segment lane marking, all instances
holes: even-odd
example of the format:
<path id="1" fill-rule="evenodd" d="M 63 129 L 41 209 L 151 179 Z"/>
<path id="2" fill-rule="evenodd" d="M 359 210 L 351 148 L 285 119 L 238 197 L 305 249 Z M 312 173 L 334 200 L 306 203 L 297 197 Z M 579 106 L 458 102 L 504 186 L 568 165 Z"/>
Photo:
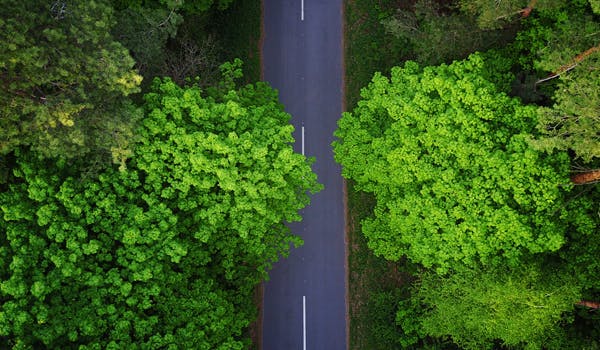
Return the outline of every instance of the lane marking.
<path id="1" fill-rule="evenodd" d="M 301 0 L 301 21 L 304 21 L 304 0 Z"/>
<path id="2" fill-rule="evenodd" d="M 301 127 L 301 131 L 302 147 L 302 155 L 305 155 L 305 130 L 304 126 Z"/>
<path id="3" fill-rule="evenodd" d="M 306 298 L 307 297 L 303 296 L 303 350 L 306 350 Z"/>

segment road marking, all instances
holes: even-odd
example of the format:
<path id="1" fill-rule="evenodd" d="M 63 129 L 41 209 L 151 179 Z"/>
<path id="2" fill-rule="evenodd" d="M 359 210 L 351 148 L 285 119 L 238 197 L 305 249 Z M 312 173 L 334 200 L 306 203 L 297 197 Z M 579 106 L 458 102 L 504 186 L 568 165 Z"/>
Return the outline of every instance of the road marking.
<path id="1" fill-rule="evenodd" d="M 304 21 L 304 0 L 301 0 L 301 21 Z"/>
<path id="2" fill-rule="evenodd" d="M 305 129 L 303 125 L 301 128 L 301 133 L 302 155 L 305 155 Z"/>
<path id="3" fill-rule="evenodd" d="M 303 350 L 306 350 L 306 298 L 307 297 L 303 296 Z"/>

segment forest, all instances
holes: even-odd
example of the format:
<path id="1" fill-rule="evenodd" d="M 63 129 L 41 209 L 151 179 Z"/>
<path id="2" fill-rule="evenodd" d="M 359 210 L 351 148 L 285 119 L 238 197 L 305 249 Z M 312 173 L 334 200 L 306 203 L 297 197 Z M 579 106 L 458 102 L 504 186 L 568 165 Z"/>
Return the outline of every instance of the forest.
<path id="1" fill-rule="evenodd" d="M 0 349 L 254 349 L 251 327 L 258 314 L 254 288 L 266 279 L 270 266 L 302 242 L 285 224 L 300 220 L 299 212 L 322 187 L 311 169 L 312 159 L 293 152 L 293 129 L 275 91 L 260 79 L 260 1 L 239 0 L 111 0 L 67 1 L 3 0 L 0 36 Z M 600 0 L 415 0 L 345 0 L 346 110 L 340 118 L 332 147 L 348 184 L 350 349 L 600 349 L 600 190 Z"/>
<path id="2" fill-rule="evenodd" d="M 600 193 L 597 185 L 600 180 L 600 5 L 597 0 L 560 1 L 556 0 L 506 1 L 464 0 L 450 1 L 377 1 L 346 1 L 346 67 L 348 110 L 340 119 L 334 145 L 336 159 L 343 167 L 342 174 L 349 182 L 350 230 L 350 349 L 600 349 L 600 291 L 599 276 Z"/>
<path id="3" fill-rule="evenodd" d="M 260 2 L 156 0 L 116 0 L 68 1 L 4 0 L 0 22 L 0 111 L 0 349 L 251 349 L 250 328 L 258 314 L 254 291 L 275 261 L 303 242 L 284 224 L 300 220 L 299 211 L 309 203 L 309 194 L 321 189 L 311 168 L 312 160 L 294 152 L 290 118 L 278 100 L 277 92 L 259 79 Z"/>

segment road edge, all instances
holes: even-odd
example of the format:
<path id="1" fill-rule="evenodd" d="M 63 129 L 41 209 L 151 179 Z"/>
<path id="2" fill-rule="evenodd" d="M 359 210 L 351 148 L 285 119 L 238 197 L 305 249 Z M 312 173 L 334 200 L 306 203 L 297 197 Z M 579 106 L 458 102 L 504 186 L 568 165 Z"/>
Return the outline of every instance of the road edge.
<path id="1" fill-rule="evenodd" d="M 349 229 L 348 225 L 349 221 L 348 200 L 347 182 L 345 178 L 342 177 L 343 204 L 344 216 L 344 270 L 345 296 L 346 342 L 346 350 L 350 349 L 350 310 L 349 279 Z M 342 113 L 346 112 L 347 107 L 346 94 L 346 30 L 347 26 L 346 19 L 346 0 L 340 0 L 341 4 L 341 65 L 342 69 L 341 76 L 341 113 L 339 117 L 340 119 L 342 117 Z"/>
<path id="2" fill-rule="evenodd" d="M 258 310 L 258 314 L 257 318 L 255 322 L 256 334 L 256 338 L 252 340 L 257 350 L 262 350 L 263 340 L 263 321 L 264 315 L 263 311 L 264 307 L 264 285 L 265 281 L 263 281 L 256 286 L 255 294 Z M 258 41 L 258 48 L 260 67 L 260 81 L 264 81 L 264 68 L 263 51 L 265 34 L 264 19 L 264 0 L 261 0 L 260 31 L 260 37 Z"/>

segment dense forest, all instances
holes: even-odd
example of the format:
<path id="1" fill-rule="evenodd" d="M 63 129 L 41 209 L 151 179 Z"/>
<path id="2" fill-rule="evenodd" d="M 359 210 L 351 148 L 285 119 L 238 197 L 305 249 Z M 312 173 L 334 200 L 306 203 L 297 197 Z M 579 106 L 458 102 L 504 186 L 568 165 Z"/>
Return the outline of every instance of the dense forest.
<path id="1" fill-rule="evenodd" d="M 320 190 L 309 159 L 292 151 L 292 128 L 274 89 L 259 81 L 260 1 L 239 0 L 111 0 L 67 1 L 3 0 L 0 34 L 0 349 L 243 349 L 252 347 L 248 328 L 258 315 L 253 293 L 273 263 L 302 241 L 291 234 L 285 223 L 301 220 L 298 211 L 309 204 L 309 194 Z M 600 0 L 462 0 L 448 1 L 346 0 L 346 87 L 349 112 L 342 115 L 333 148 L 349 184 L 350 232 L 350 333 L 352 349 L 600 349 L 600 189 Z"/>
<path id="2" fill-rule="evenodd" d="M 301 220 L 298 211 L 309 203 L 309 193 L 320 190 L 309 159 L 292 151 L 292 128 L 274 89 L 258 81 L 258 45 L 260 25 L 260 2 L 141 0 L 118 0 L 68 1 L 4 0 L 0 22 L 0 111 L 0 349 L 241 349 L 250 348 L 249 325 L 256 319 L 255 288 L 264 278 L 271 265 L 302 240 L 292 235 L 285 223 Z M 247 58 L 247 75 L 242 75 L 242 62 L 234 57 Z"/>
<path id="3" fill-rule="evenodd" d="M 362 34 L 351 34 L 347 53 L 350 109 L 340 120 L 333 148 L 354 193 L 361 201 L 353 205 L 362 211 L 359 227 L 374 258 L 361 251 L 351 252 L 350 279 L 367 311 L 351 315 L 352 324 L 351 349 L 600 349 L 600 294 L 599 273 L 600 195 L 597 184 L 600 178 L 600 2 L 595 0 L 561 1 L 550 0 L 512 1 L 459 0 L 454 2 L 421 0 L 400 7 L 394 1 L 377 7 L 377 19 L 368 26 L 364 16 L 370 10 L 366 1 L 348 2 L 349 26 L 363 25 Z M 391 277 L 374 282 L 369 286 L 352 276 L 353 260 L 371 261 L 373 268 Z M 352 83 L 361 80 L 360 74 L 371 76 L 368 84 L 363 81 L 359 97 Z M 359 55 L 366 39 L 370 38 L 372 55 Z M 383 267 L 377 258 L 389 261 Z M 360 208 L 367 201 L 373 206 Z"/>

